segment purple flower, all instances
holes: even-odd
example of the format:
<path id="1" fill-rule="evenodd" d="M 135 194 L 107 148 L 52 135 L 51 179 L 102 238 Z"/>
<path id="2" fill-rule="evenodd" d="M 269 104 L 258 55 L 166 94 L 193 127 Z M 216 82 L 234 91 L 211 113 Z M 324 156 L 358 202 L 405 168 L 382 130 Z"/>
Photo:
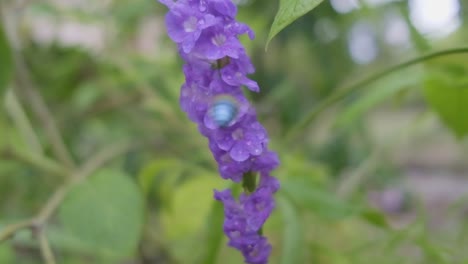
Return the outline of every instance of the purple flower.
<path id="1" fill-rule="evenodd" d="M 266 131 L 261 124 L 256 121 L 255 115 L 248 113 L 236 124 L 229 129 L 219 129 L 214 132 L 214 139 L 220 149 L 229 152 L 230 157 L 235 161 L 242 162 L 253 156 L 257 156 L 261 155 L 268 140 Z"/>
<path id="2" fill-rule="evenodd" d="M 260 234 L 261 229 L 275 207 L 273 195 L 279 188 L 279 181 L 269 174 L 279 163 L 277 155 L 268 149 L 268 136 L 266 130 L 258 121 L 255 111 L 244 95 L 241 87 L 245 86 L 256 93 L 260 90 L 258 84 L 246 76 L 254 72 L 254 68 L 239 39 L 239 35 L 246 34 L 253 40 L 255 34 L 248 26 L 234 20 L 238 9 L 230 0 L 159 0 L 170 9 L 166 16 L 166 24 L 169 37 L 177 44 L 180 55 L 184 60 L 185 83 L 181 86 L 180 101 L 181 107 L 192 121 L 197 123 L 200 133 L 208 139 L 208 145 L 218 165 L 218 169 L 222 178 L 240 182 L 248 175 L 260 178 L 258 186 L 249 188 L 236 199 L 230 190 L 216 191 L 214 196 L 216 200 L 223 202 L 225 217 L 223 230 L 229 239 L 228 245 L 242 252 L 246 263 L 259 264 L 267 263 L 272 249 L 266 238 Z M 214 105 L 218 106 L 224 102 L 230 106 L 219 116 L 214 115 L 219 111 L 212 111 Z M 222 96 L 223 102 L 217 101 Z"/>
<path id="3" fill-rule="evenodd" d="M 194 49 L 194 53 L 204 56 L 207 60 L 217 60 L 226 57 L 234 58 L 238 58 L 240 52 L 242 48 L 242 44 L 238 40 L 236 35 L 226 30 L 223 27 L 217 26 L 204 31 L 200 37 L 201 41 L 199 43 Z"/>
<path id="4" fill-rule="evenodd" d="M 258 189 L 251 194 L 242 194 L 238 203 L 232 195 L 231 190 L 215 191 L 215 199 L 223 202 L 225 215 L 224 231 L 230 240 L 229 245 L 238 249 L 243 253 L 246 263 L 267 263 L 271 248 L 266 238 L 258 234 L 264 223 L 271 213 L 275 206 L 272 196 L 279 186 L 277 180 L 270 176 L 263 174 L 261 177 L 261 183 Z"/>
<path id="5" fill-rule="evenodd" d="M 235 86 L 239 86 L 244 85 L 248 87 L 251 91 L 259 92 L 259 88 L 257 83 L 246 76 L 246 75 L 254 72 L 254 68 L 246 54 L 239 54 L 239 59 L 234 61 L 225 67 L 220 70 L 223 81 L 230 85 Z"/>
<path id="6" fill-rule="evenodd" d="M 199 7 L 193 3 L 196 1 L 180 1 L 173 3 L 164 0 L 163 3 L 168 5 L 170 11 L 166 16 L 166 23 L 169 37 L 175 42 L 181 46 L 183 50 L 187 53 L 191 51 L 203 30 L 212 26 L 218 24 L 217 18 L 211 14 L 200 12 Z"/>

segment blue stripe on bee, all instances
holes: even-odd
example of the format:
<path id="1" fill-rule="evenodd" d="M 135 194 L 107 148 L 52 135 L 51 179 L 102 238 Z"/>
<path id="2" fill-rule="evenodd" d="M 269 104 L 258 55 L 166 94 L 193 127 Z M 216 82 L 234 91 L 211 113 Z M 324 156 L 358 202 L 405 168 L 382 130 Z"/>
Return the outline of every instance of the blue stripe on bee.
<path id="1" fill-rule="evenodd" d="M 236 118 L 238 111 L 237 101 L 236 103 L 235 99 L 228 96 L 219 96 L 221 97 L 215 98 L 209 110 L 210 116 L 216 125 L 220 127 L 226 127 Z"/>

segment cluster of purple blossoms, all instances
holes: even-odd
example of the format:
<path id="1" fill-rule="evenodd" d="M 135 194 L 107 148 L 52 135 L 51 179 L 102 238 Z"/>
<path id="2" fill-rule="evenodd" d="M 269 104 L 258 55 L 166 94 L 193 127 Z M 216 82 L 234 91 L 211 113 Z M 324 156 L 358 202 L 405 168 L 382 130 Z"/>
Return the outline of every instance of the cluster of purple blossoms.
<path id="1" fill-rule="evenodd" d="M 261 235 L 261 229 L 274 207 L 273 194 L 279 189 L 279 181 L 269 174 L 279 163 L 277 155 L 267 148 L 268 138 L 267 132 L 257 120 L 255 111 L 243 94 L 241 87 L 244 86 L 253 91 L 258 92 L 259 88 L 257 83 L 246 76 L 255 71 L 244 48 L 238 39 L 239 35 L 246 34 L 253 40 L 253 31 L 246 25 L 236 21 L 237 6 L 230 0 L 158 0 L 169 8 L 166 18 L 166 24 L 169 37 L 178 45 L 179 53 L 185 62 L 184 71 L 186 80 L 181 89 L 180 104 L 191 120 L 197 123 L 199 130 L 209 141 L 209 146 L 218 165 L 220 175 L 225 179 L 240 182 L 249 174 L 259 178 L 257 187 L 253 190 L 244 190 L 237 201 L 229 190 L 215 191 L 215 200 L 223 202 L 225 214 L 224 231 L 229 239 L 229 245 L 241 251 L 247 263 L 267 263 L 272 248 L 266 238 Z M 210 111 L 213 101 L 220 96 L 229 96 L 236 103 L 236 113 L 227 125 L 221 126 L 214 121 Z"/>

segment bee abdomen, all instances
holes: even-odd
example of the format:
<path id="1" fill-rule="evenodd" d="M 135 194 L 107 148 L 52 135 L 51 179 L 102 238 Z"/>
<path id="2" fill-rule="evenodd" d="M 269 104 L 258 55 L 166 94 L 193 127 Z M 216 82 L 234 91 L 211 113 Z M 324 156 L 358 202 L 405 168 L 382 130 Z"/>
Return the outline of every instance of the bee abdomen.
<path id="1" fill-rule="evenodd" d="M 236 103 L 232 100 L 228 98 L 222 98 L 215 100 L 210 109 L 210 116 L 217 126 L 221 127 L 227 127 L 235 118 L 238 112 L 238 109 Z"/>

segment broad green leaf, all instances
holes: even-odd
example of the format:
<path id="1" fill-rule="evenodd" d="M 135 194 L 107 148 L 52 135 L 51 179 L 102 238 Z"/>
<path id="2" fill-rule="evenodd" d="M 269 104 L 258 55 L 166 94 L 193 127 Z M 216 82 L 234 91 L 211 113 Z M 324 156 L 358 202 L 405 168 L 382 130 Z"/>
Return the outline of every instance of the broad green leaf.
<path id="1" fill-rule="evenodd" d="M 11 50 L 8 43 L 7 39 L 3 31 L 3 29 L 0 25 L 0 81 L 0 95 L 2 95 L 11 78 L 13 62 L 12 61 Z"/>
<path id="2" fill-rule="evenodd" d="M 213 200 L 213 204 L 210 212 L 205 222 L 205 229 L 204 234 L 203 241 L 205 241 L 202 249 L 202 254 L 197 263 L 202 264 L 215 264 L 221 247 L 224 235 L 223 231 L 224 215 L 224 208 L 222 203 Z"/>
<path id="3" fill-rule="evenodd" d="M 458 138 L 463 138 L 468 132 L 468 79 L 466 71 L 461 68 L 457 68 L 457 70 L 447 67 L 438 71 L 434 70 L 430 72 L 429 77 L 425 82 L 424 91 L 425 97 L 430 106 L 435 110 L 444 124 L 451 129 Z"/>
<path id="4" fill-rule="evenodd" d="M 276 15 L 270 30 L 267 42 L 267 46 L 273 37 L 277 34 L 283 29 L 297 19 L 313 9 L 320 4 L 324 0 L 280 0 L 279 9 Z"/>
<path id="5" fill-rule="evenodd" d="M 301 249 L 303 248 L 304 242 L 303 236 L 304 232 L 302 225 L 300 221 L 298 213 L 296 209 L 293 204 L 284 197 L 279 196 L 277 199 L 279 209 L 282 213 L 284 230 L 282 242 L 282 249 L 281 262 L 282 264 L 295 263 L 303 263 L 302 259 L 302 254 Z"/>
<path id="6" fill-rule="evenodd" d="M 143 221 L 143 213 L 144 207 L 143 200 L 137 185 L 126 175 L 119 171 L 105 170 L 101 170 L 92 175 L 90 179 L 72 189 L 65 199 L 59 211 L 59 218 L 64 228 L 86 246 L 95 249 L 95 252 L 99 255 L 118 258 L 132 255 L 137 246 L 140 237 Z"/>
<path id="7" fill-rule="evenodd" d="M 283 181 L 281 186 L 283 191 L 298 205 L 308 209 L 322 218 L 329 220 L 340 220 L 351 215 L 354 212 L 356 212 L 356 208 L 352 207 L 351 205 L 340 199 L 331 193 L 326 192 L 326 191 L 315 186 L 310 186 L 301 181 L 287 180 L 289 181 Z"/>
<path id="8" fill-rule="evenodd" d="M 176 239 L 183 238 L 188 235 L 198 232 L 210 210 L 213 200 L 213 189 L 218 186 L 223 181 L 214 175 L 208 175 L 194 178 L 187 181 L 173 190 L 173 203 L 170 212 L 163 212 L 162 219 L 163 224 L 166 228 L 166 234 L 171 239 Z"/>
<path id="9" fill-rule="evenodd" d="M 209 214 L 214 200 L 213 195 L 213 189 L 223 189 L 227 183 L 215 175 L 208 173 L 190 179 L 172 190 L 173 197 L 172 199 L 171 210 L 162 211 L 161 220 L 165 233 L 166 239 L 171 246 L 170 248 L 173 255 L 182 263 L 192 262 L 203 254 L 199 249 L 195 253 L 193 249 L 200 246 L 200 238 L 203 234 L 200 231 L 205 223 L 205 221 Z M 218 230 L 213 230 L 213 232 L 223 232 L 222 227 Z"/>
<path id="10" fill-rule="evenodd" d="M 15 263 L 13 250 L 12 249 L 9 243 L 5 243 L 5 242 L 0 244 L 0 263 Z"/>

